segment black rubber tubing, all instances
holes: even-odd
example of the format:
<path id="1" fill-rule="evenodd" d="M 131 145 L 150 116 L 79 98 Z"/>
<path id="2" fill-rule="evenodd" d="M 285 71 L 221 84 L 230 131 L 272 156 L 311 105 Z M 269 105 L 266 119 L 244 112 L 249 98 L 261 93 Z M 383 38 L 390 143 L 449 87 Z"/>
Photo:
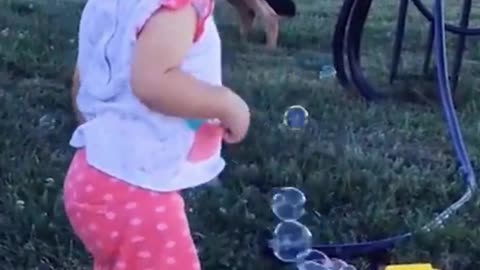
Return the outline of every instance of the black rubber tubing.
<path id="1" fill-rule="evenodd" d="M 446 31 L 458 34 L 470 36 L 480 35 L 480 28 L 476 28 L 462 27 L 450 24 L 445 23 L 444 26 Z M 434 16 L 422 2 L 421 0 L 411 0 L 413 3 L 424 17 L 431 22 L 435 21 L 434 20 Z"/>
<path id="2" fill-rule="evenodd" d="M 346 70 L 344 53 L 345 47 L 345 37 L 348 24 L 349 26 L 351 12 L 356 0 L 345 0 L 340 10 L 337 21 L 335 27 L 332 44 L 333 60 L 333 65 L 337 73 L 337 79 L 342 86 L 347 89 L 351 88 L 350 80 L 347 74 Z"/>
<path id="3" fill-rule="evenodd" d="M 350 69 L 351 77 L 353 83 L 363 96 L 368 100 L 379 99 L 387 97 L 385 93 L 380 92 L 375 89 L 366 78 L 362 70 L 360 53 L 362 37 L 365 24 L 373 0 L 364 0 L 360 1 L 357 1 L 352 10 L 350 25 L 347 32 L 347 57 Z"/>

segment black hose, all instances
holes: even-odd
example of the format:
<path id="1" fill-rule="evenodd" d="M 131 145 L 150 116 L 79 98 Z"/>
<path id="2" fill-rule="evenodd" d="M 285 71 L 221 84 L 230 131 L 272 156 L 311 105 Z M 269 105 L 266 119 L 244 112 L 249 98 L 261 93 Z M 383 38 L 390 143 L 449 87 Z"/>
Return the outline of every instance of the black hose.
<path id="1" fill-rule="evenodd" d="M 467 152 L 456 114 L 453 102 L 448 78 L 448 74 L 446 48 L 445 29 L 443 24 L 444 20 L 444 4 L 443 0 L 436 0 L 435 5 L 434 36 L 434 51 L 436 66 L 436 76 L 438 88 L 442 103 L 446 122 L 457 158 L 460 164 L 460 169 L 464 175 L 466 185 L 474 191 L 476 188 L 475 174 Z"/>
<path id="2" fill-rule="evenodd" d="M 361 66 L 359 52 L 360 54 L 362 32 L 371 2 L 367 1 L 345 0 L 340 11 L 335 30 L 332 43 L 333 59 L 333 64 L 337 72 L 337 78 L 339 82 L 344 88 L 349 89 L 355 88 L 368 100 L 381 99 L 393 97 L 385 92 L 379 91 L 373 87 L 371 83 L 367 81 Z M 391 71 L 390 79 L 391 83 L 396 75 L 396 69 L 398 64 L 401 45 L 399 40 L 403 39 L 404 21 L 400 18 L 397 26 L 396 39 Z M 480 35 L 480 28 L 468 28 L 468 25 L 457 26 L 449 24 L 445 24 L 446 30 L 456 34 L 461 35 L 461 39 L 467 36 L 476 35 Z M 431 32 L 426 45 L 426 55 L 423 69 L 425 75 L 428 75 L 428 68 L 430 61 L 431 49 L 433 37 Z M 425 18 L 432 22 L 433 20 L 433 15 L 420 0 L 411 0 Z M 455 85 L 458 75 L 458 71 L 459 67 L 454 68 L 453 78 Z M 346 70 L 345 61 L 344 56 L 347 56 L 349 72 Z M 455 66 L 462 62 L 454 62 Z M 407 9 L 406 5 L 402 8 Z M 347 43 L 345 46 L 345 39 Z"/>
<path id="3" fill-rule="evenodd" d="M 351 11 L 355 3 L 355 0 L 345 0 L 340 10 L 334 32 L 333 37 L 332 47 L 333 55 L 333 65 L 337 73 L 336 75 L 339 82 L 343 87 L 347 89 L 351 88 L 350 80 L 345 68 L 345 60 L 344 56 L 345 44 L 344 45 L 346 31 L 349 24 Z"/>
<path id="4" fill-rule="evenodd" d="M 473 36 L 480 35 L 480 28 L 472 28 L 457 26 L 450 24 L 445 24 L 444 22 L 444 26 L 446 30 L 446 31 L 458 34 L 469 36 Z M 411 0 L 413 3 L 424 17 L 431 22 L 433 22 L 434 18 L 434 16 L 422 2 L 421 0 Z"/>
<path id="5" fill-rule="evenodd" d="M 386 95 L 376 90 L 369 82 L 364 75 L 361 66 L 360 55 L 362 36 L 366 20 L 373 0 L 364 0 L 362 1 L 357 1 L 353 7 L 351 14 L 350 26 L 349 26 L 347 34 L 347 57 L 351 74 L 351 78 L 358 91 L 368 100 L 378 99 L 386 97 Z"/>

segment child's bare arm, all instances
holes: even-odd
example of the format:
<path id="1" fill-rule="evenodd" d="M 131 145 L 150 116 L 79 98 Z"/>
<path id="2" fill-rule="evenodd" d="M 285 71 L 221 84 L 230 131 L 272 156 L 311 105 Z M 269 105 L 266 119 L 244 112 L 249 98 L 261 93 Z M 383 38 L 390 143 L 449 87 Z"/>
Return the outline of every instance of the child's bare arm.
<path id="1" fill-rule="evenodd" d="M 80 85 L 80 80 L 78 68 L 76 66 L 72 79 L 71 94 L 71 98 L 73 110 L 76 119 L 79 124 L 81 124 L 85 121 L 83 117 L 79 111 L 76 102 L 76 100 L 78 93 Z"/>
<path id="2" fill-rule="evenodd" d="M 196 14 L 192 6 L 188 6 L 178 10 L 172 10 L 162 9 L 147 22 L 138 39 L 134 53 L 131 74 L 131 83 L 134 94 L 145 104 L 153 110 L 177 117 L 194 118 L 221 118 L 227 109 L 224 100 L 228 99 L 231 91 L 224 87 L 211 85 L 202 82 L 179 70 L 178 67 L 193 43 L 196 21 Z"/>

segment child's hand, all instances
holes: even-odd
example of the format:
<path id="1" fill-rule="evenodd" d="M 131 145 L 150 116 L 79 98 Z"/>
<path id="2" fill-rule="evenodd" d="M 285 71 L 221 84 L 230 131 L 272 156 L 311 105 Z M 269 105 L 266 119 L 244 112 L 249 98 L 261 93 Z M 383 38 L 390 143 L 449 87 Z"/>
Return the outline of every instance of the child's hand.
<path id="1" fill-rule="evenodd" d="M 227 143 L 237 143 L 243 140 L 247 133 L 249 127 L 250 121 L 250 115 L 249 108 L 245 101 L 235 93 L 233 91 L 227 90 L 228 91 L 225 97 L 225 112 L 220 120 L 222 126 L 225 130 L 223 139 Z"/>

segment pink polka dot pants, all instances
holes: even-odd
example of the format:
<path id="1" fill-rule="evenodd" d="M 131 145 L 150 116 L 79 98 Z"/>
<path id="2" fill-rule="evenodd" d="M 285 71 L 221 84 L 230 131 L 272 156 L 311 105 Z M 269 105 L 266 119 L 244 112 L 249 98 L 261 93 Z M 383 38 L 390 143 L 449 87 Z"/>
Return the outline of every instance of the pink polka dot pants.
<path id="1" fill-rule="evenodd" d="M 67 215 L 75 233 L 94 258 L 94 270 L 201 270 L 195 246 L 191 237 L 189 226 L 185 212 L 183 199 L 178 192 L 164 193 L 153 192 L 138 188 L 104 174 L 87 164 L 84 151 L 80 149 L 75 156 L 72 162 L 65 181 L 64 192 L 64 202 Z"/>

